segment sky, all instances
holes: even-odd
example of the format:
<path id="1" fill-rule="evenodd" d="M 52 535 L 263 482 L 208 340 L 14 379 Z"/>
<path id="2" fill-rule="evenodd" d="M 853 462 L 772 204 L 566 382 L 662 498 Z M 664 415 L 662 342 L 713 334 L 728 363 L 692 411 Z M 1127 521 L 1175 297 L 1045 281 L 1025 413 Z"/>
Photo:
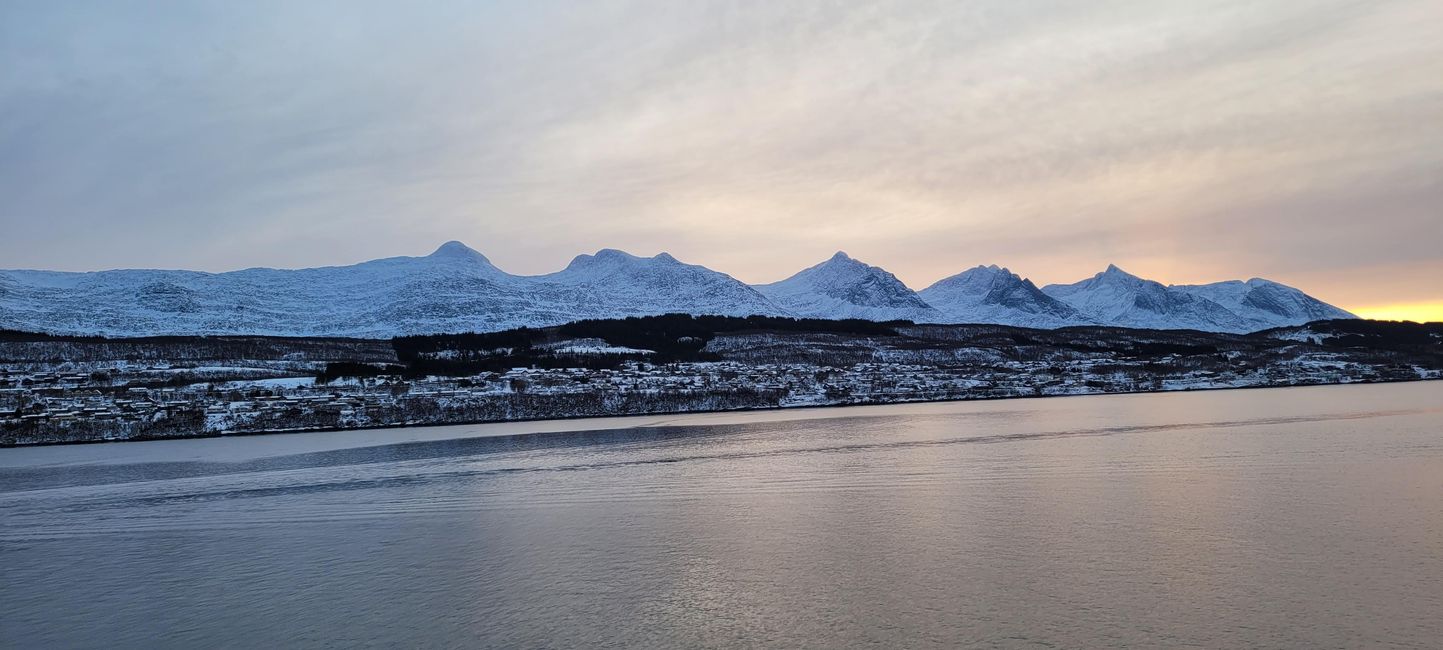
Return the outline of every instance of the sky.
<path id="1" fill-rule="evenodd" d="M 462 240 L 513 274 L 560 270 L 574 255 L 614 247 L 644 256 L 664 252 L 754 283 L 779 280 L 840 250 L 891 271 L 915 289 L 977 264 L 1003 264 L 1040 284 L 1077 281 L 1111 264 L 1169 284 L 1263 276 L 1362 314 L 1443 321 L 1443 2 L 1435 0 L 1064 1 L 874 2 L 323 2 L 169 2 L 8 0 L 0 5 L 0 267 L 61 269 L 306 267 L 427 253 L 446 240 Z"/>

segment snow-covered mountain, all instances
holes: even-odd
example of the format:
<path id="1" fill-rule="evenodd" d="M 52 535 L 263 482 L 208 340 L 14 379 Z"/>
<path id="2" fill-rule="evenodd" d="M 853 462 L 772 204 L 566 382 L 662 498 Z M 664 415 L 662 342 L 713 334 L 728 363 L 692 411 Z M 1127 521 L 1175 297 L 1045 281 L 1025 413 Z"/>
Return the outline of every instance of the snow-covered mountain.
<path id="1" fill-rule="evenodd" d="M 387 335 L 431 331 L 460 331 L 517 325 L 536 315 L 530 296 L 480 254 L 453 241 L 429 256 L 387 258 L 350 266 L 289 270 L 256 268 L 224 273 L 157 270 L 123 270 L 83 273 L 12 271 L 4 273 L 12 287 L 0 300 L 0 326 L 14 329 L 114 335 L 142 335 L 184 333 L 249 333 L 275 335 Z"/>
<path id="2" fill-rule="evenodd" d="M 918 294 L 887 271 L 841 254 L 777 283 L 749 286 L 723 273 L 681 262 L 664 253 L 646 259 L 611 249 L 577 257 L 562 271 L 533 277 L 509 274 L 460 242 L 448 242 L 428 256 L 387 258 L 354 265 L 293 270 L 257 268 L 221 273 L 168 270 L 121 270 L 80 273 L 41 271 L 0 271 L 0 328 L 54 333 L 129 336 L 176 334 L 239 334 L 384 337 L 393 335 L 497 330 L 523 326 L 541 327 L 587 318 L 610 318 L 668 313 L 853 318 L 941 323 L 993 323 L 1045 328 L 1084 324 L 1242 332 L 1352 315 L 1287 286 L 1261 279 L 1200 285 L 1166 286 L 1128 274 L 1115 267 L 1079 283 L 1039 288 L 1005 268 L 979 266 L 940 281 Z"/>
<path id="3" fill-rule="evenodd" d="M 429 256 L 388 258 L 349 266 L 294 270 L 252 269 L 224 273 L 148 270 L 124 270 L 82 273 L 34 271 L 0 271 L 0 327 L 19 330 L 119 336 L 238 333 L 307 336 L 388 336 L 408 334 L 496 330 L 524 326 L 548 326 L 585 318 L 604 318 L 692 311 L 731 315 L 780 314 L 769 301 L 730 276 L 679 262 L 665 254 L 647 259 L 607 250 L 579 257 L 563 271 L 543 276 L 514 276 L 495 267 L 481 254 L 458 242 L 448 242 Z"/>
<path id="4" fill-rule="evenodd" d="M 1102 324 L 1127 327 L 1161 329 L 1195 329 L 1209 331 L 1244 332 L 1262 329 L 1250 319 L 1235 313 L 1213 301 L 1130 274 L 1110 264 L 1107 269 L 1091 278 L 1069 285 L 1054 284 L 1042 288 L 1044 293 L 1069 305 L 1088 317 Z"/>
<path id="5" fill-rule="evenodd" d="M 1069 305 L 1044 293 L 1029 280 L 1021 277 L 1006 268 L 991 265 L 975 267 L 941 280 L 919 292 L 919 296 L 942 314 L 943 321 L 951 323 L 982 323 L 1015 325 L 1028 327 L 1053 328 L 1071 325 L 1092 324 L 1096 323 Z"/>
<path id="6" fill-rule="evenodd" d="M 1190 329 L 1225 332 L 1247 332 L 1326 319 L 1356 319 L 1353 314 L 1318 300 L 1292 287 L 1258 278 L 1245 281 L 1230 281 L 1201 285 L 1164 285 L 1126 273 L 1113 264 L 1092 278 L 1068 285 L 1049 285 L 1042 288 L 1043 292 L 1066 303 L 1101 324 L 1128 327 L 1163 329 Z"/>
<path id="7" fill-rule="evenodd" d="M 819 318 L 856 318 L 880 321 L 905 319 L 920 322 L 938 322 L 943 316 L 893 275 L 883 269 L 853 259 L 842 252 L 837 252 L 833 257 L 779 282 L 753 286 L 756 290 L 781 308 L 800 317 Z"/>
<path id="8" fill-rule="evenodd" d="M 650 258 L 641 258 L 618 250 L 604 249 L 593 255 L 579 255 L 562 271 L 528 279 L 545 294 L 540 297 L 547 303 L 584 318 L 608 318 L 667 313 L 688 313 L 739 316 L 786 314 L 755 289 L 729 276 L 698 265 L 683 264 L 665 252 Z"/>
<path id="9" fill-rule="evenodd" d="M 1297 325 L 1318 320 L 1358 318 L 1351 313 L 1318 300 L 1295 288 L 1261 278 L 1253 278 L 1245 282 L 1236 280 L 1199 285 L 1170 285 L 1170 289 L 1181 291 L 1214 302 L 1251 321 L 1262 324 L 1264 328 Z"/>

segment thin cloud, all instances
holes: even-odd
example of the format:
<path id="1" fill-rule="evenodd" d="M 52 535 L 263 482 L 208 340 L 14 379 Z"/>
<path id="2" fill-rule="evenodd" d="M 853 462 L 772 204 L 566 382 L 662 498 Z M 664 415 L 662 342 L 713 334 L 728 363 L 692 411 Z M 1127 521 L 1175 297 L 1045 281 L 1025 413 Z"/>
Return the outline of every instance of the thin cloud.
<path id="1" fill-rule="evenodd" d="M 408 9 L 387 3 L 192 3 L 160 12 L 138 6 L 5 3 L 0 18 L 0 256 L 10 268 L 310 266 L 427 250 L 447 239 L 463 239 L 515 273 L 555 271 L 576 253 L 614 246 L 645 255 L 662 251 L 756 282 L 779 279 L 840 249 L 892 270 L 916 288 L 977 263 L 1002 263 L 1041 282 L 1070 281 L 1112 263 L 1175 283 L 1265 274 L 1328 297 L 1384 303 L 1437 300 L 1440 255 L 1421 242 L 1440 240 L 1443 166 L 1443 6 L 1422 0 L 1369 2 L 1258 2 L 865 3 L 745 5 L 730 3 L 435 3 Z"/>

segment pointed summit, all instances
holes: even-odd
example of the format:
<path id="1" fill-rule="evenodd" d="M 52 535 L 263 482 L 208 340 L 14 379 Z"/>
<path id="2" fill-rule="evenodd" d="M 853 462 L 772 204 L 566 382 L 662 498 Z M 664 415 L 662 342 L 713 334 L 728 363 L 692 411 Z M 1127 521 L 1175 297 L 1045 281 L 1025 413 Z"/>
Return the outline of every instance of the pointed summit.
<path id="1" fill-rule="evenodd" d="M 1125 271 L 1116 265 L 1114 264 L 1109 264 L 1105 270 L 1095 276 L 1099 278 L 1135 278 L 1139 277 Z"/>
<path id="2" fill-rule="evenodd" d="M 943 279 L 918 293 L 922 299 L 945 315 L 945 322 L 964 323 L 993 323 L 1041 327 L 1058 327 L 1092 322 L 1066 304 L 1043 293 L 1029 280 L 1020 277 L 1006 268 L 993 265 L 980 265 Z"/>
<path id="3" fill-rule="evenodd" d="M 816 318 L 860 318 L 874 320 L 911 320 L 915 322 L 934 322 L 941 315 L 892 274 L 881 268 L 869 265 L 839 251 L 828 260 L 803 270 L 784 280 L 770 284 L 754 285 L 755 289 L 781 307 L 800 316 Z"/>
<path id="4" fill-rule="evenodd" d="M 453 240 L 443 244 L 427 257 L 435 259 L 449 259 L 479 262 L 490 265 L 489 260 L 482 254 L 459 241 Z"/>

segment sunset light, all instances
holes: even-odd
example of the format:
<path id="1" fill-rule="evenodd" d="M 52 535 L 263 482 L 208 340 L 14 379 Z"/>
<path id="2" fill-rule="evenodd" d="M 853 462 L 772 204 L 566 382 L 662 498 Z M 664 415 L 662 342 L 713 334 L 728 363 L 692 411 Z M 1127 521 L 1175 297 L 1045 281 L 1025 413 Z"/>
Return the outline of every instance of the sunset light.
<path id="1" fill-rule="evenodd" d="M 1395 320 L 1419 322 L 1443 322 L 1443 301 L 1383 305 L 1351 309 L 1353 313 L 1363 318 L 1382 320 Z"/>
<path id="2" fill-rule="evenodd" d="M 0 646 L 7 648 L 1066 648 L 1440 648 L 1443 633 L 1443 0 L 585 0 L 0 1 Z"/>

